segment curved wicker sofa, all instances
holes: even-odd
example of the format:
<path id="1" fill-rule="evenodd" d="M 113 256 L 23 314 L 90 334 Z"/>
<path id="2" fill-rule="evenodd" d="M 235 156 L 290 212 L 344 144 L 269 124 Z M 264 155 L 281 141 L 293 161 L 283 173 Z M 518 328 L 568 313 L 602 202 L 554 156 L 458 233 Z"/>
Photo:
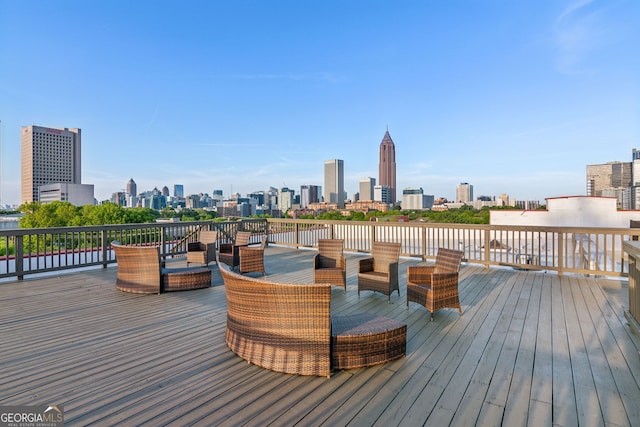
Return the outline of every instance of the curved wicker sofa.
<path id="1" fill-rule="evenodd" d="M 362 313 L 330 318 L 331 284 L 284 284 L 243 276 L 234 272 L 225 263 L 218 263 L 226 290 L 227 306 L 226 344 L 236 354 L 251 363 L 274 371 L 302 375 L 314 375 L 330 377 L 332 369 L 349 369 L 383 363 L 404 356 L 406 348 L 406 325 L 389 318 Z"/>
<path id="2" fill-rule="evenodd" d="M 115 253 L 118 268 L 117 272 L 116 287 L 120 291 L 146 294 L 207 288 L 211 286 L 211 270 L 203 267 L 177 268 L 162 268 L 159 246 L 132 246 L 122 245 L 114 240 L 111 245 Z"/>

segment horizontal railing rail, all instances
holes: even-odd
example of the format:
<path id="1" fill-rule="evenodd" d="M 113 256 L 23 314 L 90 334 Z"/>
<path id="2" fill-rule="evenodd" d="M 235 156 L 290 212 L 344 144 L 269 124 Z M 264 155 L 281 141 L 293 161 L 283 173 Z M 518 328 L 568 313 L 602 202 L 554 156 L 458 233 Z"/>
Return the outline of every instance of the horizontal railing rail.
<path id="1" fill-rule="evenodd" d="M 198 239 L 199 231 L 203 229 L 218 230 L 220 241 L 231 241 L 239 230 L 250 231 L 255 235 L 251 242 L 259 242 L 260 235 L 267 234 L 269 243 L 297 248 L 316 248 L 318 239 L 329 238 L 345 239 L 345 251 L 366 253 L 370 251 L 372 241 L 392 241 L 401 243 L 402 255 L 426 260 L 435 258 L 439 247 L 462 250 L 466 262 L 492 266 L 506 266 L 515 268 L 608 276 L 628 276 L 629 269 L 627 256 L 623 250 L 623 242 L 640 237 L 640 229 L 612 228 L 499 226 L 466 224 L 440 224 L 417 222 L 376 222 L 276 219 L 249 219 L 241 221 L 217 222 L 205 221 L 48 228 L 0 230 L 0 278 L 14 277 L 21 279 L 27 274 L 44 273 L 66 269 L 99 266 L 105 267 L 116 260 L 109 244 L 114 240 L 133 245 L 158 245 L 163 259 L 184 256 L 188 243 Z"/>

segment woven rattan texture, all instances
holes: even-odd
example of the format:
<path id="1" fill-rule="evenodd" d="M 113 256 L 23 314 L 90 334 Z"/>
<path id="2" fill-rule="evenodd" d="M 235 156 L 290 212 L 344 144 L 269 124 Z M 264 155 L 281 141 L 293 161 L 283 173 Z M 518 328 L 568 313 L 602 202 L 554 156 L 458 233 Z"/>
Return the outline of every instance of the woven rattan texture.
<path id="1" fill-rule="evenodd" d="M 406 355 L 406 325 L 393 319 L 372 315 L 365 312 L 346 316 L 333 316 L 332 321 L 332 364 L 335 369 L 349 369 L 363 367 L 387 362 Z"/>
<path id="2" fill-rule="evenodd" d="M 315 283 L 329 283 L 333 285 L 343 287 L 346 293 L 346 259 L 343 253 L 344 241 L 341 239 L 320 239 L 318 242 L 318 254 L 314 256 L 314 279 Z"/>
<path id="3" fill-rule="evenodd" d="M 240 231 L 236 233 L 235 240 L 233 243 L 220 243 L 218 247 L 219 260 L 233 268 L 238 267 L 240 262 L 239 247 L 248 246 L 251 235 L 251 232 Z"/>
<path id="4" fill-rule="evenodd" d="M 175 291 L 205 288 L 211 286 L 211 270 L 202 267 L 182 268 L 161 268 L 159 247 L 155 246 L 127 246 L 112 242 L 112 247 L 115 253 L 118 266 L 116 284 L 118 290 L 135 293 L 159 293 L 167 291 Z"/>
<path id="5" fill-rule="evenodd" d="M 204 230 L 200 232 L 199 240 L 196 242 L 189 242 L 187 248 L 187 266 L 191 263 L 197 263 L 207 265 L 216 260 L 216 244 L 218 237 L 218 233 L 215 231 L 210 231 Z"/>
<path id="6" fill-rule="evenodd" d="M 224 280 L 227 302 L 226 342 L 231 350 L 244 359 L 259 366 L 279 372 L 304 375 L 330 376 L 331 368 L 330 348 L 331 344 L 330 302 L 331 286 L 327 284 L 279 284 L 239 275 L 220 265 L 220 271 Z"/>
<path id="7" fill-rule="evenodd" d="M 239 247 L 239 270 L 241 274 L 252 272 L 258 272 L 266 275 L 264 263 L 264 254 L 268 236 L 264 235 L 259 246 L 255 247 L 249 246 L 245 247 L 243 246 Z"/>
<path id="8" fill-rule="evenodd" d="M 439 248 L 436 257 L 436 265 L 428 266 L 419 265 L 407 267 L 407 308 L 410 302 L 416 302 L 427 308 L 431 313 L 431 319 L 433 319 L 435 311 L 444 308 L 456 308 L 462 313 L 459 300 L 458 281 L 459 268 L 463 257 L 463 252 L 444 248 Z"/>
<path id="9" fill-rule="evenodd" d="M 359 260 L 358 279 L 358 295 L 360 295 L 360 291 L 365 290 L 376 291 L 388 296 L 389 300 L 392 292 L 397 291 L 399 295 L 398 269 L 400 249 L 400 244 L 391 242 L 372 242 L 372 256 Z"/>

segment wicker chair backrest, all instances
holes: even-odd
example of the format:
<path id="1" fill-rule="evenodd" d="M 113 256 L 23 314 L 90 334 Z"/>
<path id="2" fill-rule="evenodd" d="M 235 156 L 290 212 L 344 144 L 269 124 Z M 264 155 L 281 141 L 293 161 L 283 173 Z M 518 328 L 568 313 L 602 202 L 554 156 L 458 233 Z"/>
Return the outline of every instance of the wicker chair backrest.
<path id="1" fill-rule="evenodd" d="M 344 240 L 340 239 L 318 239 L 318 254 L 331 258 L 337 258 L 343 255 Z"/>
<path id="2" fill-rule="evenodd" d="M 143 292 L 143 291 L 156 290 L 160 293 L 161 279 L 161 271 L 160 252 L 158 246 L 132 246 L 122 245 L 115 241 L 110 244 L 114 251 L 118 268 L 116 286 L 128 290 Z"/>
<path id="3" fill-rule="evenodd" d="M 216 243 L 218 236 L 218 232 L 216 231 L 212 231 L 204 230 L 200 232 L 199 241 L 202 243 L 207 244 L 212 243 Z"/>
<path id="4" fill-rule="evenodd" d="M 461 262 L 464 254 L 460 251 L 449 249 L 443 248 L 439 248 L 436 257 L 436 261 L 435 266 L 434 273 L 444 273 L 459 272 Z"/>
<path id="5" fill-rule="evenodd" d="M 252 232 L 240 231 L 236 233 L 235 240 L 234 244 L 240 246 L 248 245 L 251 237 Z"/>
<path id="6" fill-rule="evenodd" d="M 374 259 L 374 271 L 381 273 L 389 273 L 389 266 L 393 263 L 398 262 L 399 258 L 401 245 L 400 243 L 390 242 L 372 242 L 372 255 Z"/>

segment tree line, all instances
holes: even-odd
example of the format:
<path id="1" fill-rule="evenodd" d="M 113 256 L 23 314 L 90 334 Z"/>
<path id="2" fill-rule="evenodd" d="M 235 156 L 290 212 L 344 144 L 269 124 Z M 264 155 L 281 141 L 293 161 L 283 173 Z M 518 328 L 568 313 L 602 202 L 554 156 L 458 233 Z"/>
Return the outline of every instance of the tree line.
<path id="1" fill-rule="evenodd" d="M 211 212 L 200 209 L 184 209 L 177 211 L 172 208 L 165 208 L 160 212 L 150 208 L 125 208 L 119 205 L 109 202 L 98 205 L 75 206 L 68 202 L 55 201 L 45 204 L 38 202 L 27 203 L 20 206 L 17 211 L 25 214 L 19 221 L 20 228 L 42 228 L 72 226 L 85 226 L 113 224 L 149 223 L 161 218 L 178 218 L 182 221 L 210 220 L 216 217 L 215 212 Z"/>
<path id="2" fill-rule="evenodd" d="M 191 221 L 214 220 L 220 221 L 226 218 L 218 218 L 216 213 L 202 209 L 186 209 L 176 210 L 170 207 L 164 208 L 160 211 L 149 208 L 126 208 L 109 202 L 98 205 L 75 206 L 68 202 L 55 201 L 50 203 L 43 204 L 39 202 L 26 203 L 20 206 L 18 210 L 26 215 L 20 219 L 20 228 L 40 228 L 74 226 L 84 226 L 114 224 L 149 223 L 161 218 L 176 218 L 184 222 Z M 368 213 L 353 211 L 347 214 L 337 210 L 323 213 L 317 216 L 309 215 L 302 215 L 300 219 L 339 220 L 358 221 L 385 220 L 400 216 L 406 217 L 411 221 L 417 221 L 439 223 L 489 224 L 490 220 L 490 208 L 475 209 L 470 206 L 463 206 L 459 208 L 441 211 L 421 210 L 402 210 L 398 207 L 387 212 L 373 211 Z M 492 207 L 491 209 L 514 209 L 508 207 L 502 208 Z M 262 215 L 259 217 L 269 217 L 269 215 Z"/>

